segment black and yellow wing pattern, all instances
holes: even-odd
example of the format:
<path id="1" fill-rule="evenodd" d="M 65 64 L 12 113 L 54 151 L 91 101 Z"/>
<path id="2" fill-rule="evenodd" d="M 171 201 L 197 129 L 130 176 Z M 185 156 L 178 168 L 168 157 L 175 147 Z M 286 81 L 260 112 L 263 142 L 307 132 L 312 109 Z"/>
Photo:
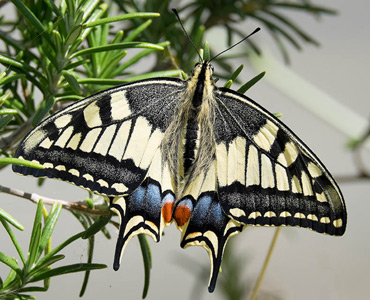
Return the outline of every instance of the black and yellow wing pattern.
<path id="1" fill-rule="evenodd" d="M 214 290 L 225 246 L 230 237 L 240 232 L 248 225 L 265 226 L 297 226 L 332 235 L 343 235 L 346 225 L 346 211 L 343 197 L 338 186 L 326 168 L 305 144 L 281 122 L 249 98 L 229 89 L 216 87 L 212 79 L 212 66 L 206 61 L 196 65 L 192 77 L 185 81 L 179 79 L 165 78 L 149 79 L 127 84 L 104 91 L 77 102 L 53 115 L 34 128 L 22 142 L 14 156 L 41 163 L 46 168 L 39 170 L 13 165 L 13 171 L 26 175 L 55 178 L 67 181 L 106 197 L 112 209 L 119 215 L 121 223 L 114 261 L 114 268 L 119 269 L 120 258 L 127 243 L 134 236 L 143 232 L 159 242 L 164 227 L 174 221 L 181 232 L 181 247 L 200 245 L 208 251 L 211 260 L 210 293 Z"/>

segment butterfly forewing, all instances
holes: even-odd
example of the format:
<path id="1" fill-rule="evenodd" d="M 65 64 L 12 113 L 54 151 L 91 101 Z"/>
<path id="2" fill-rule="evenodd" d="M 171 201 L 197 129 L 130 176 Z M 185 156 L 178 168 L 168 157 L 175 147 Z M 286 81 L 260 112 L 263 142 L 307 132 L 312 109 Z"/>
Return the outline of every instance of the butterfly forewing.
<path id="1" fill-rule="evenodd" d="M 145 80 L 104 91 L 78 102 L 55 114 L 44 121 L 28 134 L 17 150 L 15 156 L 28 160 L 36 161 L 43 165 L 46 169 L 40 170 L 14 165 L 13 170 L 18 173 L 40 177 L 56 178 L 70 182 L 100 194 L 113 196 L 132 193 L 143 181 L 154 155 L 160 144 L 164 133 L 173 116 L 173 111 L 179 100 L 179 95 L 185 87 L 185 83 L 181 80 L 168 78 L 160 79 Z"/>
<path id="2" fill-rule="evenodd" d="M 265 110 L 248 98 L 225 88 L 214 91 L 217 105 L 214 127 L 216 142 L 216 153 L 218 169 L 219 191 L 219 196 L 221 204 L 226 213 L 234 219 L 244 224 L 272 226 L 282 225 L 307 227 L 319 232 L 334 235 L 341 235 L 345 232 L 346 216 L 345 207 L 341 193 L 333 178 L 314 154 L 287 127 Z"/>

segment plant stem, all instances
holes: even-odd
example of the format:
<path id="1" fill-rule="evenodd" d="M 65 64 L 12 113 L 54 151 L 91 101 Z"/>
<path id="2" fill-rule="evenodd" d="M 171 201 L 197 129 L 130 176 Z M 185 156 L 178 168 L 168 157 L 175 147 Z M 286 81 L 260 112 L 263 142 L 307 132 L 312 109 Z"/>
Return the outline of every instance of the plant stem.
<path id="1" fill-rule="evenodd" d="M 60 203 L 65 209 L 79 211 L 93 215 L 106 216 L 110 216 L 110 210 L 93 209 L 84 204 L 76 202 L 70 202 L 62 200 L 54 199 L 42 196 L 35 193 L 27 193 L 23 191 L 17 189 L 5 187 L 0 185 L 0 191 L 11 195 L 20 197 L 29 200 L 34 203 L 38 203 L 41 198 L 43 203 L 48 205 L 52 205 L 56 203 Z"/>
<path id="2" fill-rule="evenodd" d="M 258 278 L 253 290 L 250 300 L 255 300 L 257 296 L 259 289 L 263 279 L 273 251 L 278 237 L 281 230 L 281 227 L 277 227 L 271 243 L 270 246 L 270 247 L 265 259 L 264 264 L 261 270 Z"/>

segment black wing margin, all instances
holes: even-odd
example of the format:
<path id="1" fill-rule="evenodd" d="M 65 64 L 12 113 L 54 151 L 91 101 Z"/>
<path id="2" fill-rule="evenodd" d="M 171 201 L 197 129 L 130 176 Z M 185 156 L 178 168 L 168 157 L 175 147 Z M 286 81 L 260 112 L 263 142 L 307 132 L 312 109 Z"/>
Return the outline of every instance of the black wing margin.
<path id="1" fill-rule="evenodd" d="M 220 202 L 224 210 L 232 219 L 247 225 L 276 226 L 296 226 L 309 228 L 315 231 L 332 235 L 343 235 L 345 230 L 347 217 L 345 205 L 341 191 L 330 173 L 306 145 L 288 128 L 280 121 L 249 98 L 226 88 L 216 89 L 215 96 L 216 102 L 214 130 L 216 138 L 216 156 L 218 168 L 218 190 Z"/>

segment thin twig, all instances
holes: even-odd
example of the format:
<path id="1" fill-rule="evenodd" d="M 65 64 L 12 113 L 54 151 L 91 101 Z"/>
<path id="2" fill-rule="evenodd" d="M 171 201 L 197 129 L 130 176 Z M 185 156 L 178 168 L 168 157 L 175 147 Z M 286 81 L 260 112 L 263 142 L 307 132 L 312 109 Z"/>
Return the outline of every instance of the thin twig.
<path id="1" fill-rule="evenodd" d="M 250 298 L 250 300 L 255 300 L 257 296 L 259 289 L 263 279 L 268 265 L 278 237 L 281 230 L 281 227 L 277 227 L 268 252 L 264 262 L 264 264 L 261 270 L 258 278 L 253 290 L 253 292 Z"/>
<path id="2" fill-rule="evenodd" d="M 0 185 L 0 192 L 23 198 L 29 200 L 34 203 L 38 203 L 41 198 L 43 203 L 48 205 L 52 205 L 56 203 L 60 203 L 65 209 L 84 212 L 85 213 L 93 215 L 106 216 L 110 216 L 110 211 L 108 210 L 93 209 L 84 204 L 77 202 L 70 202 L 62 200 L 54 199 L 42 196 L 35 193 L 28 193 L 17 189 L 5 187 Z"/>

